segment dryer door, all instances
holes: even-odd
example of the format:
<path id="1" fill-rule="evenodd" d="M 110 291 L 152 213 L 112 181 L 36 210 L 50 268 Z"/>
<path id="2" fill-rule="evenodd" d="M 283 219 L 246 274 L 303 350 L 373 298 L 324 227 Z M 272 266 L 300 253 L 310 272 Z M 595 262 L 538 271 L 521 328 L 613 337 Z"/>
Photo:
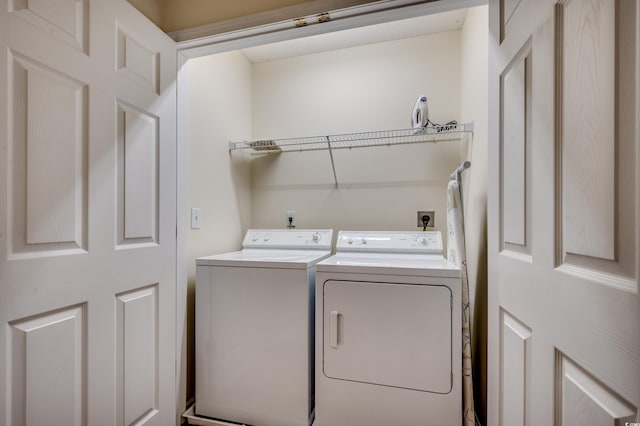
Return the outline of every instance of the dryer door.
<path id="1" fill-rule="evenodd" d="M 452 313 L 451 308 L 452 292 L 447 286 L 328 280 L 324 283 L 323 294 L 324 303 L 323 346 L 323 372 L 327 377 L 338 379 L 445 394 L 451 391 L 452 383 Z"/>

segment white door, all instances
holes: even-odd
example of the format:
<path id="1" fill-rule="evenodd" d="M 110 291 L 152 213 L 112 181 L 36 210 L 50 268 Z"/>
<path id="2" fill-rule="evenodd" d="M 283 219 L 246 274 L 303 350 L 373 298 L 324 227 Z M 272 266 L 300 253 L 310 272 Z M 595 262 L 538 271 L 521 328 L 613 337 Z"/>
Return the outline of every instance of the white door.
<path id="1" fill-rule="evenodd" d="M 640 6 L 637 0 L 490 0 L 490 90 L 489 297 L 489 425 L 623 425 L 627 422 L 637 422 L 640 403 L 640 307 L 638 283 L 640 263 L 639 165 L 640 99 Z"/>
<path id="2" fill-rule="evenodd" d="M 175 238 L 175 94 L 176 50 L 174 42 L 123 0 L 2 0 L 0 8 L 0 238 L 0 425 L 86 425 L 175 424 Z"/>

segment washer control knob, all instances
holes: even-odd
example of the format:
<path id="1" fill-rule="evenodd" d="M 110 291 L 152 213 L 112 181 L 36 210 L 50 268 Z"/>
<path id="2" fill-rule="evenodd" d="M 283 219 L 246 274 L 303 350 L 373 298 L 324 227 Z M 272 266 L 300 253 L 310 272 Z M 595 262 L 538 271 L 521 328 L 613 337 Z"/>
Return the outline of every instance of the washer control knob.
<path id="1" fill-rule="evenodd" d="M 366 246 L 367 242 L 366 238 L 362 238 L 361 242 L 364 246 L 365 244 Z"/>
<path id="2" fill-rule="evenodd" d="M 427 239 L 424 237 L 423 237 L 419 239 L 419 243 L 425 246 L 427 245 Z"/>
<path id="3" fill-rule="evenodd" d="M 347 241 L 347 242 L 349 245 L 353 244 L 353 239 L 351 238 L 350 237 Z"/>
<path id="4" fill-rule="evenodd" d="M 263 239 L 265 242 L 269 241 L 270 237 L 267 235 L 265 235 Z"/>
<path id="5" fill-rule="evenodd" d="M 312 240 L 317 243 L 321 238 L 321 235 L 317 232 L 312 235 Z"/>

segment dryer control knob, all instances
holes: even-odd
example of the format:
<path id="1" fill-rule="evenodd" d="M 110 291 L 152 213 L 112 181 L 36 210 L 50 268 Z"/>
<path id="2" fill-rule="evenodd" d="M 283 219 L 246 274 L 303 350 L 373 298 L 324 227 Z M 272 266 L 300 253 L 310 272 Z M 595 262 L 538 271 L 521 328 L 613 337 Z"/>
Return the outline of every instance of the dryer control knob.
<path id="1" fill-rule="evenodd" d="M 352 243 L 353 245 L 353 239 L 349 238 L 347 241 L 347 243 L 351 245 Z"/>
<path id="2" fill-rule="evenodd" d="M 312 236 L 312 240 L 317 243 L 320 240 L 321 236 L 320 234 L 316 232 Z"/>
<path id="3" fill-rule="evenodd" d="M 364 238 L 363 237 L 361 243 L 365 245 L 367 244 L 367 240 Z"/>

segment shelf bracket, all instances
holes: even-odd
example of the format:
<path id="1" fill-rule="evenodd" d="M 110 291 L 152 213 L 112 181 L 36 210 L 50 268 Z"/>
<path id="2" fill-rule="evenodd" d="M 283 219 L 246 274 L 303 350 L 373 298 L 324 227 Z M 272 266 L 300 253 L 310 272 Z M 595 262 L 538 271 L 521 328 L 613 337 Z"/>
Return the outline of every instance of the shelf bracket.
<path id="1" fill-rule="evenodd" d="M 332 169 L 335 183 L 335 188 L 338 188 L 338 182 L 335 169 L 335 165 L 333 155 L 333 151 L 331 145 L 330 139 L 327 135 L 326 140 L 327 138 L 327 143 L 329 154 L 330 156 Z"/>

